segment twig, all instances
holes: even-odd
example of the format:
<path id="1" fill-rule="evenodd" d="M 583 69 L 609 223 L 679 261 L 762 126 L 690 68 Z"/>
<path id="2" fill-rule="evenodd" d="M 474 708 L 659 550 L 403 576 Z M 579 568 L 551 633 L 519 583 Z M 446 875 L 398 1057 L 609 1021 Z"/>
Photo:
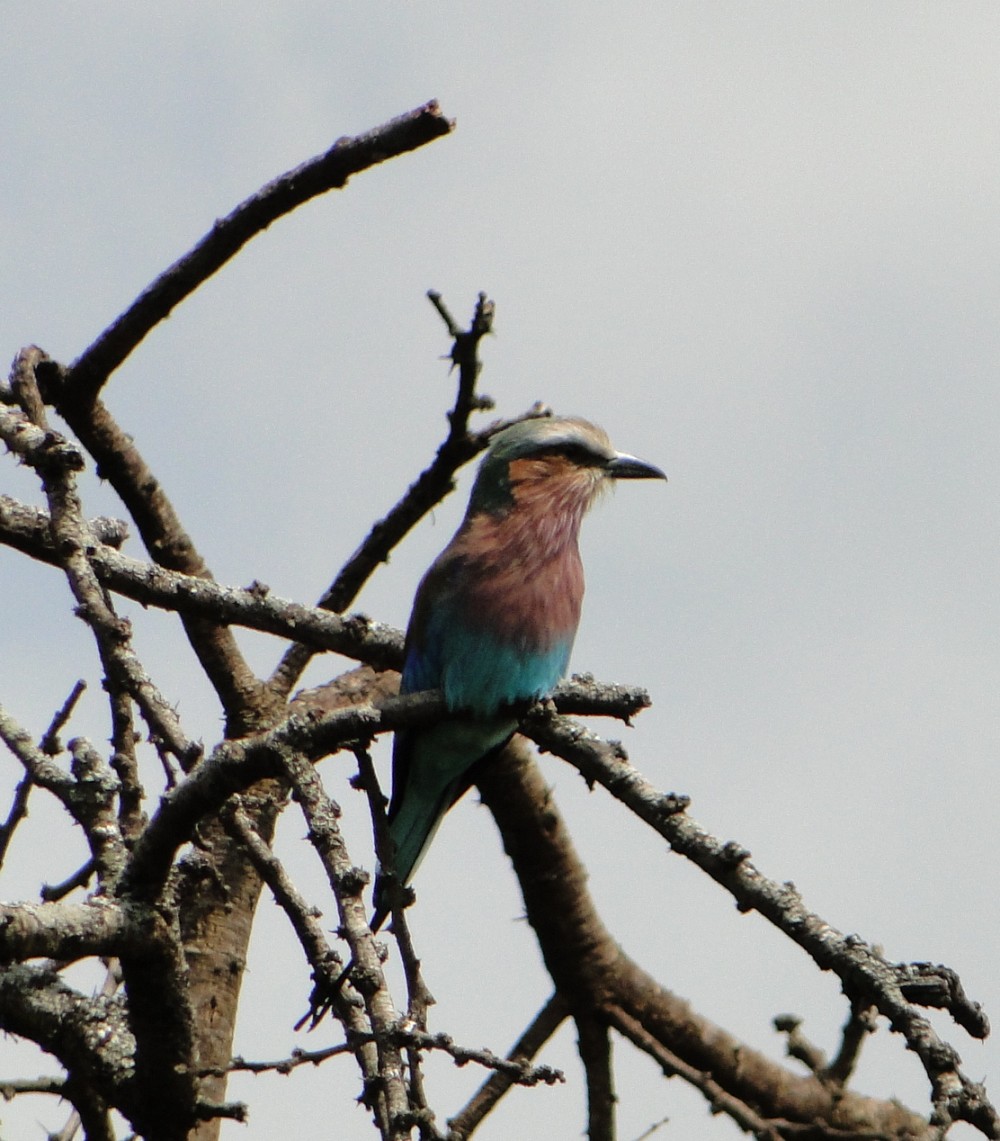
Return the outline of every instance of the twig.
<path id="1" fill-rule="evenodd" d="M 619 1007 L 613 1005 L 606 1010 L 611 1025 L 656 1061 L 666 1077 L 680 1076 L 689 1084 L 700 1091 L 714 1112 L 724 1112 L 745 1131 L 751 1134 L 760 1141 L 781 1141 L 781 1136 L 770 1122 L 755 1109 L 715 1080 L 711 1073 L 703 1071 L 687 1063 L 643 1027 L 641 1023 Z"/>
<path id="2" fill-rule="evenodd" d="M 319 920 L 321 913 L 306 902 L 285 870 L 281 862 L 258 832 L 246 810 L 237 800 L 223 817 L 227 830 L 240 841 L 261 877 L 288 918 L 312 969 L 315 986 L 328 989 L 338 976 L 342 965 L 341 957 L 328 943 Z"/>
<path id="3" fill-rule="evenodd" d="M 821 1076 L 827 1070 L 827 1057 L 821 1049 L 807 1039 L 801 1031 L 801 1019 L 793 1015 L 784 1014 L 775 1017 L 772 1021 L 776 1030 L 786 1035 L 786 1053 L 804 1064 L 811 1073 Z"/>
<path id="4" fill-rule="evenodd" d="M 73 814 L 72 797 L 75 781 L 35 745 L 30 735 L 0 705 L 0 736 L 34 782 L 57 796 L 67 809 Z"/>
<path id="5" fill-rule="evenodd" d="M 71 1112 L 64 1126 L 55 1134 L 50 1135 L 47 1141 L 73 1141 L 79 1130 L 82 1124 L 80 1112 L 75 1109 Z"/>
<path id="6" fill-rule="evenodd" d="M 399 1046 L 446 1053 L 461 1067 L 471 1062 L 493 1071 L 506 1088 L 518 1084 L 529 1087 L 540 1084 L 557 1084 L 565 1081 L 564 1075 L 553 1067 L 543 1066 L 534 1067 L 527 1064 L 534 1051 L 516 1048 L 504 1059 L 486 1049 L 475 1049 L 456 1044 L 448 1035 L 429 1033 L 397 1025 L 390 1034 Z M 274 1072 L 285 1074 L 304 1065 L 318 1065 L 330 1059 L 352 1052 L 361 1040 L 375 1043 L 375 1034 L 352 1034 L 352 1041 L 313 1051 L 294 1048 L 288 1057 L 272 1061 L 249 1061 L 237 1055 L 225 1069 L 201 1069 L 199 1076 L 219 1076 L 233 1072 L 261 1073 Z M 548 1019 L 548 1005 L 538 1017 Z M 564 1013 L 556 1025 L 566 1018 Z"/>
<path id="7" fill-rule="evenodd" d="M 841 1086 L 845 1086 L 855 1070 L 864 1043 L 876 1028 L 875 1009 L 867 1004 L 852 1003 L 851 1010 L 843 1028 L 841 1045 L 837 1055 L 825 1070 L 823 1076 Z"/>
<path id="8" fill-rule="evenodd" d="M 0 1096 L 6 1101 L 11 1101 L 15 1097 L 21 1094 L 51 1094 L 61 1098 L 65 1098 L 65 1076 L 52 1076 L 32 1079 L 8 1079 L 0 1080 Z"/>
<path id="9" fill-rule="evenodd" d="M 48 427 L 44 403 L 36 381 L 35 368 L 39 361 L 45 358 L 44 352 L 38 346 L 32 345 L 19 351 L 13 362 L 10 378 L 10 387 L 12 395 L 21 409 L 31 422 L 44 430 Z"/>
<path id="10" fill-rule="evenodd" d="M 556 992 L 541 1009 L 506 1056 L 509 1061 L 525 1064 L 531 1061 L 548 1041 L 569 1015 L 569 1009 L 565 1000 Z M 513 1075 L 497 1072 L 484 1082 L 461 1111 L 449 1119 L 448 1124 L 455 1141 L 464 1141 L 515 1084 Z"/>
<path id="11" fill-rule="evenodd" d="M 325 794 L 319 776 L 308 761 L 293 752 L 282 755 L 282 770 L 309 826 L 309 838 L 320 859 L 337 902 L 343 936 L 348 943 L 355 966 L 351 981 L 362 996 L 378 1052 L 379 1089 L 368 1087 L 366 1100 L 374 1112 L 384 1137 L 403 1140 L 409 1132 L 409 1105 L 399 1047 L 390 1036 L 396 1025 L 395 1010 L 381 967 L 375 940 L 367 921 L 362 892 L 368 877 L 351 863 L 337 821 L 341 810 Z"/>
<path id="12" fill-rule="evenodd" d="M 386 561 L 390 552 L 412 528 L 454 488 L 454 474 L 487 446 L 489 435 L 482 433 L 472 437 L 468 430 L 469 418 L 474 410 L 492 407 L 492 401 L 475 395 L 475 384 L 481 367 L 478 358 L 478 343 L 492 327 L 493 304 L 481 293 L 468 331 L 460 332 L 449 314 L 444 318 L 454 341 L 450 356 L 459 368 L 459 380 L 454 406 L 448 414 L 449 432 L 433 460 L 386 516 L 376 523 L 361 544 L 348 560 L 317 604 L 319 608 L 340 614 L 348 607 L 376 568 Z M 313 655 L 309 648 L 297 644 L 289 647 L 268 683 L 276 694 L 287 697 Z M 442 315 L 446 314 L 439 294 L 429 293 L 430 297 Z"/>
<path id="13" fill-rule="evenodd" d="M 561 1071 L 549 1066 L 531 1066 L 516 1058 L 502 1058 L 488 1049 L 477 1049 L 460 1046 L 447 1034 L 432 1034 L 413 1028 L 396 1027 L 392 1034 L 397 1043 L 426 1051 L 433 1050 L 448 1053 L 459 1067 L 473 1062 L 508 1077 L 516 1084 L 527 1086 L 542 1084 L 552 1085 L 564 1082 L 565 1078 Z"/>
<path id="14" fill-rule="evenodd" d="M 394 935 L 399 949 L 407 990 L 407 1022 L 413 1024 L 418 1031 L 425 1031 L 427 1024 L 427 1010 L 435 1001 L 422 976 L 403 907 L 397 905 L 400 893 L 395 891 L 392 910 Z M 358 745 L 353 750 L 359 766 L 357 781 L 366 792 L 375 830 L 375 847 L 382 871 L 393 872 L 392 847 L 385 810 L 385 798 L 381 791 L 370 752 Z M 408 1090 L 411 1106 L 419 1113 L 426 1133 L 433 1118 L 424 1087 L 420 1050 L 407 1045 Z M 370 924 L 374 930 L 379 926 L 381 919 L 377 911 Z M 353 961 L 348 970 L 354 970 Z"/>
<path id="15" fill-rule="evenodd" d="M 661 1129 L 665 1125 L 669 1123 L 670 1117 L 664 1117 L 652 1124 L 634 1139 L 634 1141 L 646 1141 Z"/>
<path id="16" fill-rule="evenodd" d="M 404 907 L 397 906 L 392 908 L 393 930 L 400 952 L 408 994 L 407 1018 L 420 1030 L 426 1029 L 427 1008 L 436 1001 L 424 982 L 406 919 Z M 354 752 L 359 765 L 358 782 L 366 793 L 375 827 L 376 853 L 383 870 L 391 870 L 390 848 L 391 843 L 385 809 L 385 798 L 381 791 L 372 758 L 367 750 L 356 746 Z M 378 919 L 373 919 L 373 927 L 378 925 Z"/>
<path id="17" fill-rule="evenodd" d="M 28 773 L 17 784 L 6 820 L 0 826 L 0 868 L 3 865 L 11 839 L 17 826 L 27 815 L 27 805 L 31 790 L 34 785 L 32 776 Z"/>
<path id="18" fill-rule="evenodd" d="M 40 890 L 40 898 L 45 902 L 57 902 L 77 888 L 86 886 L 94 875 L 96 870 L 95 861 L 91 858 L 67 879 L 56 885 L 43 884 Z"/>
<path id="19" fill-rule="evenodd" d="M 403 638 L 398 630 L 360 615 L 344 617 L 272 595 L 268 588 L 258 583 L 245 588 L 223 586 L 213 581 L 166 569 L 99 547 L 91 555 L 92 565 L 101 581 L 107 588 L 141 603 L 193 617 L 206 618 L 213 616 L 229 625 L 239 625 L 284 637 L 298 638 L 317 650 L 326 650 L 354 657 L 380 668 L 393 668 L 401 663 Z"/>
<path id="20" fill-rule="evenodd" d="M 86 688 L 86 682 L 80 678 L 74 685 L 69 695 L 43 735 L 39 745 L 40 749 L 49 756 L 57 756 L 62 747 L 57 735 L 68 722 L 76 705 Z"/>
<path id="21" fill-rule="evenodd" d="M 253 1074 L 272 1072 L 287 1075 L 295 1069 L 305 1065 L 317 1066 L 330 1059 L 354 1052 L 354 1046 L 345 1042 L 337 1045 L 313 1051 L 308 1051 L 297 1047 L 292 1050 L 288 1057 L 272 1061 L 249 1061 L 240 1056 L 235 1056 L 229 1066 L 222 1069 L 218 1068 L 198 1071 L 200 1076 L 224 1076 L 229 1073 L 242 1072 Z"/>

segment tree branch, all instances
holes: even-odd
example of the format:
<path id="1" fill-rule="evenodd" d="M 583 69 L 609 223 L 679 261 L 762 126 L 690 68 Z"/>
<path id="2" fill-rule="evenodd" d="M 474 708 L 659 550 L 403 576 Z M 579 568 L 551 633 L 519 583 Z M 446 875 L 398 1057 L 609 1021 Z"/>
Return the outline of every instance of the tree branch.
<path id="1" fill-rule="evenodd" d="M 771 1119 L 881 1128 L 888 1137 L 931 1138 L 927 1123 L 910 1111 L 847 1091 L 833 1090 L 813 1076 L 795 1075 L 721 1029 L 657 983 L 628 957 L 598 917 L 586 887 L 586 875 L 543 778 L 523 745 L 516 742 L 476 776 L 481 796 L 496 818 L 520 882 L 529 919 L 535 931 L 550 975 L 570 1006 L 620 1026 L 619 1009 L 645 1031 L 651 1043 L 659 1043 L 684 1062 L 687 1072 L 709 1077 L 740 1106 L 754 1105 L 760 1117 Z M 541 713 L 527 718 L 534 732 Z"/>
<path id="2" fill-rule="evenodd" d="M 399 1047 L 392 1035 L 397 1023 L 394 1005 L 383 974 L 374 936 L 368 924 L 362 892 L 369 877 L 351 862 L 338 827 L 339 807 L 326 796 L 318 775 L 310 763 L 300 756 L 292 754 L 282 757 L 284 774 L 309 826 L 309 839 L 318 854 L 337 902 L 342 934 L 348 944 L 355 967 L 350 981 L 362 996 L 378 1052 L 380 1084 L 379 1089 L 367 1088 L 365 1101 L 373 1110 L 385 1141 L 405 1141 L 413 1123 L 403 1075 L 403 1064 Z"/>
<path id="3" fill-rule="evenodd" d="M 105 957 L 118 956 L 126 947 L 141 948 L 148 937 L 148 932 L 139 920 L 140 912 L 129 914 L 105 897 L 95 897 L 83 903 L 0 904 L 0 962 L 25 961 L 32 958 L 46 958 L 66 964 L 88 956 Z"/>
<path id="4" fill-rule="evenodd" d="M 242 844 L 259 874 L 288 918 L 312 969 L 315 986 L 329 989 L 339 976 L 343 965 L 341 957 L 327 942 L 322 925 L 319 920 L 322 913 L 316 908 L 307 904 L 269 845 L 260 835 L 247 812 L 237 800 L 223 815 L 227 829 Z"/>
<path id="5" fill-rule="evenodd" d="M 615 1104 L 617 1099 L 614 1090 L 611 1041 L 606 1023 L 587 1010 L 574 1014 L 578 1032 L 578 1050 L 585 1070 L 587 1089 L 588 1119 L 587 1133 L 588 1141 L 615 1141 L 616 1133 Z"/>
<path id="6" fill-rule="evenodd" d="M 481 292 L 469 329 L 464 333 L 458 330 L 449 314 L 445 321 L 454 340 L 450 358 L 459 368 L 459 382 L 454 406 L 448 415 L 449 432 L 430 466 L 422 472 L 387 516 L 377 522 L 318 602 L 318 608 L 338 613 L 345 610 L 377 567 L 386 561 L 390 552 L 413 527 L 454 488 L 454 475 L 461 467 L 486 447 L 490 432 L 469 435 L 468 422 L 473 411 L 492 407 L 492 400 L 474 395 L 475 384 L 481 367 L 478 358 L 478 342 L 492 329 L 493 305 Z M 313 652 L 305 646 L 293 645 L 286 652 L 268 683 L 275 693 L 287 697 L 311 658 Z M 444 310 L 439 294 L 429 293 L 440 313 Z"/>
<path id="7" fill-rule="evenodd" d="M 0 1025 L 5 1031 L 33 1041 L 57 1058 L 67 1071 L 66 1094 L 76 1101 L 75 1087 L 80 1089 L 78 1109 L 84 1114 L 95 1091 L 109 1104 L 117 1105 L 128 1115 L 136 1108 L 136 1091 L 133 1066 L 135 1045 L 120 996 L 85 998 L 64 983 L 51 968 L 25 965 L 12 965 L 0 970 Z"/>
<path id="8" fill-rule="evenodd" d="M 90 402 L 57 402 L 57 408 L 94 460 L 98 476 L 109 481 L 127 508 L 151 557 L 160 565 L 197 577 L 212 579 L 211 572 L 186 531 L 166 493 L 129 435 L 119 426 L 100 399 Z M 235 734 L 245 731 L 248 725 L 259 721 L 262 707 L 269 706 L 264 688 L 247 665 L 230 630 L 216 622 L 183 616 L 186 635 L 227 715 L 228 730 Z M 58 401 L 62 388 L 63 369 L 53 361 L 41 361 L 36 368 L 45 397 Z"/>
<path id="9" fill-rule="evenodd" d="M 442 695 L 436 690 L 381 699 L 377 705 L 369 702 L 334 709 L 321 715 L 311 710 L 295 711 L 272 729 L 236 740 L 224 740 L 182 782 L 164 794 L 157 809 L 136 842 L 120 888 L 123 893 L 148 902 L 158 898 L 177 848 L 190 840 L 196 825 L 206 814 L 217 811 L 231 795 L 242 792 L 261 779 L 281 777 L 292 755 L 300 755 L 314 761 L 361 741 L 371 741 L 377 734 L 403 727 L 430 724 L 448 715 Z M 609 708 L 620 709 L 622 690 L 612 687 Z"/>
<path id="10" fill-rule="evenodd" d="M 695 863 L 733 895 L 742 911 L 757 910 L 810 955 L 821 969 L 836 972 L 850 1001 L 874 1005 L 919 1057 L 931 1083 L 935 1125 L 963 1119 L 989 1137 L 1000 1136 L 1000 1116 L 987 1099 L 982 1085 L 973 1082 L 960 1070 L 960 1059 L 955 1049 L 940 1039 L 927 1019 L 917 1011 L 914 1001 L 947 1009 L 954 1019 L 975 1037 L 986 1037 L 990 1027 L 980 1007 L 954 986 L 954 974 L 945 968 L 889 963 L 876 948 L 856 935 L 846 936 L 807 909 L 794 885 L 767 880 L 750 861 L 750 853 L 739 844 L 721 842 L 684 814 L 687 799 L 659 793 L 630 765 L 622 746 L 602 741 L 580 725 L 538 710 L 530 713 L 522 728 L 543 748 L 571 761 L 590 782 L 600 783 L 668 841 L 672 849 Z"/>
<path id="11" fill-rule="evenodd" d="M 51 537 L 51 523 L 49 514 L 43 509 L 25 504 L 7 495 L 0 495 L 0 542 L 36 559 L 58 566 L 58 561 Z M 90 531 L 98 542 L 116 550 L 121 547 L 128 536 L 128 525 L 125 521 L 104 517 L 98 517 L 87 521 Z"/>
<path id="12" fill-rule="evenodd" d="M 465 1141 L 512 1087 L 515 1083 L 511 1075 L 497 1072 L 484 1082 L 463 1109 L 448 1121 L 451 1136 L 456 1141 Z M 531 1061 L 558 1029 L 569 1015 L 569 1009 L 565 1000 L 556 992 L 550 998 L 508 1053 L 507 1057 L 510 1061 L 524 1064 Z"/>
<path id="13" fill-rule="evenodd" d="M 215 224 L 202 240 L 143 291 L 134 303 L 73 363 L 66 377 L 67 395 L 75 402 L 92 402 L 112 372 L 121 365 L 147 334 L 181 302 L 231 259 L 250 240 L 280 218 L 317 195 L 344 187 L 352 176 L 389 159 L 418 148 L 452 131 L 453 123 L 442 116 L 436 102 L 430 102 L 359 136 L 339 138 L 328 151 L 311 159 L 267 184 Z"/>

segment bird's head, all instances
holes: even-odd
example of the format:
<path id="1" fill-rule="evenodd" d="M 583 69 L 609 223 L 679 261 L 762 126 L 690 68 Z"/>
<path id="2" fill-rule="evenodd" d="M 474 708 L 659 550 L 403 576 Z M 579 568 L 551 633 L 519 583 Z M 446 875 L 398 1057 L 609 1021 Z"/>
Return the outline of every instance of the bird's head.
<path id="1" fill-rule="evenodd" d="M 533 504 L 544 509 L 546 502 L 579 508 L 580 514 L 603 489 L 620 479 L 667 478 L 659 468 L 635 457 L 615 450 L 603 429 L 580 418 L 539 418 L 518 422 L 496 435 L 481 464 L 470 499 L 470 513 L 502 513 L 516 504 Z"/>

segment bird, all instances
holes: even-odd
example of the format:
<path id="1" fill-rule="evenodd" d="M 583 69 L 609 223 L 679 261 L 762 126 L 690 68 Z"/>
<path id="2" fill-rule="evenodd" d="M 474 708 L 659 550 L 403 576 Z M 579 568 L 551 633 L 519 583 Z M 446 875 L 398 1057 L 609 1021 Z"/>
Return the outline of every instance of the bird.
<path id="1" fill-rule="evenodd" d="M 514 706 L 545 697 L 566 674 L 581 611 L 585 583 L 577 539 L 583 516 L 600 494 L 619 480 L 667 479 L 659 467 L 614 449 L 605 430 L 583 419 L 551 417 L 522 420 L 497 433 L 481 462 L 462 524 L 419 583 L 406 633 L 400 694 L 439 689 L 451 717 L 436 724 L 397 730 L 393 745 L 392 788 L 387 816 L 391 855 L 388 865 L 397 885 L 408 885 L 445 814 L 471 785 L 470 768 L 507 744 L 519 724 Z M 380 867 L 375 883 L 373 929 L 377 930 L 389 913 L 386 869 Z"/>

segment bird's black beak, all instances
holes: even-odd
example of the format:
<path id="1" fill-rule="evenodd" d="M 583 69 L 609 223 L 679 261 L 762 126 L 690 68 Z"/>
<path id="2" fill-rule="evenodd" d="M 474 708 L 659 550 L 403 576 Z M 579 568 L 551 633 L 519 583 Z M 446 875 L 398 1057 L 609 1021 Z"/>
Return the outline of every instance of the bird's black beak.
<path id="1" fill-rule="evenodd" d="M 636 457 L 623 453 L 618 453 L 606 465 L 606 472 L 615 479 L 667 479 L 665 473 L 658 467 Z"/>

